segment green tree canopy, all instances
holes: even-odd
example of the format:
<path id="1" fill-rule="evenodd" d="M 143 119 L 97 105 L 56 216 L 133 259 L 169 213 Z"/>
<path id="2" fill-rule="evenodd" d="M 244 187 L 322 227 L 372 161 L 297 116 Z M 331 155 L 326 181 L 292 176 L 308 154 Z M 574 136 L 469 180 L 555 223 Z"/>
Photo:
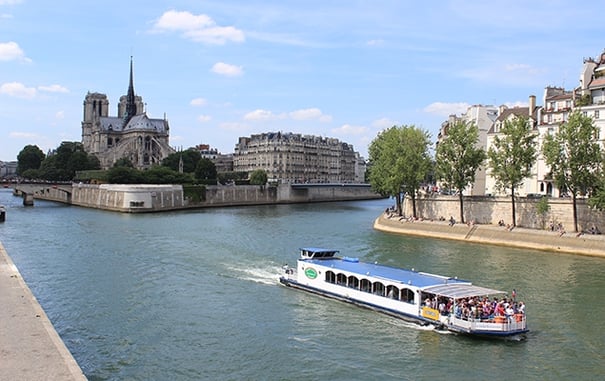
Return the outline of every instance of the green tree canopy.
<path id="1" fill-rule="evenodd" d="M 260 185 L 262 186 L 266 184 L 268 180 L 268 176 L 266 171 L 262 169 L 258 169 L 253 171 L 250 175 L 250 184 L 253 185 Z"/>
<path id="2" fill-rule="evenodd" d="M 76 171 L 87 170 L 94 170 L 100 168 L 99 160 L 93 155 L 89 155 L 85 152 L 81 143 L 77 142 L 62 142 L 60 146 L 45 158 L 40 167 L 40 177 L 47 180 L 55 180 L 62 181 L 74 179 Z"/>
<path id="3" fill-rule="evenodd" d="M 477 146 L 479 138 L 479 129 L 474 123 L 470 123 L 462 120 L 458 120 L 451 125 L 447 131 L 447 135 L 439 142 L 436 152 L 436 165 L 435 169 L 437 178 L 443 182 L 449 188 L 458 190 L 460 209 L 460 221 L 464 223 L 463 194 L 463 190 L 470 184 L 474 183 L 476 170 L 482 165 L 486 158 L 486 154 L 484 150 Z"/>
<path id="4" fill-rule="evenodd" d="M 553 135 L 547 135 L 544 142 L 542 151 L 546 162 L 550 167 L 555 182 L 559 189 L 567 189 L 571 194 L 573 206 L 574 230 L 578 231 L 577 207 L 576 202 L 578 195 L 588 195 L 593 193 L 602 169 L 603 156 L 598 142 L 599 136 L 599 129 L 595 126 L 592 118 L 584 115 L 578 110 L 570 114 L 568 121 L 560 125 L 558 131 Z"/>
<path id="5" fill-rule="evenodd" d="M 17 174 L 22 175 L 26 171 L 32 169 L 36 170 L 40 168 L 42 162 L 45 158 L 45 154 L 41 151 L 39 147 L 35 145 L 26 145 L 20 152 L 17 157 L 17 161 L 18 161 L 16 170 Z"/>
<path id="6" fill-rule="evenodd" d="M 143 183 L 143 176 L 140 170 L 124 166 L 119 166 L 110 168 L 107 172 L 107 182 L 114 184 L 138 184 Z"/>
<path id="7" fill-rule="evenodd" d="M 217 172 L 215 164 L 211 160 L 206 158 L 201 158 L 198 162 L 195 169 L 195 178 L 202 180 L 212 180 L 217 179 Z"/>
<path id="8" fill-rule="evenodd" d="M 494 137 L 493 146 L 488 150 L 489 166 L 491 169 L 491 175 L 496 179 L 496 188 L 510 190 L 512 205 L 512 226 L 516 226 L 515 197 L 515 192 L 518 187 L 523 184 L 525 178 L 530 177 L 532 166 L 535 164 L 537 152 L 535 147 L 536 135 L 533 131 L 528 117 L 515 117 L 514 119 L 505 121 L 501 129 L 501 134 Z"/>
<path id="9" fill-rule="evenodd" d="M 175 171 L 179 171 L 179 164 L 182 157 L 183 164 L 183 173 L 194 173 L 197 165 L 201 158 L 201 154 L 197 149 L 193 148 L 189 148 L 189 149 L 171 154 L 162 160 L 162 166 L 168 167 Z"/>
<path id="10" fill-rule="evenodd" d="M 431 164 L 428 150 L 430 145 L 430 135 L 425 131 L 413 126 L 404 126 L 399 127 L 394 126 L 382 132 L 370 143 L 369 150 L 370 171 L 369 175 L 371 187 L 382 195 L 395 197 L 399 215 L 402 215 L 402 192 L 410 196 L 412 200 L 414 217 L 416 217 L 416 193 L 426 176 Z"/>
<path id="11" fill-rule="evenodd" d="M 134 168 L 134 166 L 132 162 L 129 158 L 125 157 L 123 157 L 119 159 L 114 163 L 113 167 L 123 167 Z"/>

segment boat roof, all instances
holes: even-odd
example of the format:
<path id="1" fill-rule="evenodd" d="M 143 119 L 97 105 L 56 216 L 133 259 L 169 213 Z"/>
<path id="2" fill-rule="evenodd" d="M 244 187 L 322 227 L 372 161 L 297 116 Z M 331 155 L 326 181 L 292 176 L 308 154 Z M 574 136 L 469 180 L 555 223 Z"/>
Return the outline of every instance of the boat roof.
<path id="1" fill-rule="evenodd" d="M 432 286 L 443 285 L 451 283 L 461 283 L 470 285 L 470 282 L 454 278 L 399 268 L 364 262 L 359 261 L 354 258 L 336 258 L 309 258 L 301 259 L 307 262 L 339 270 L 375 278 L 379 278 L 397 283 L 408 284 L 420 288 L 426 288 Z"/>
<path id="2" fill-rule="evenodd" d="M 428 292 L 447 297 L 456 299 L 463 298 L 478 296 L 482 296 L 500 294 L 505 294 L 505 292 L 503 291 L 477 286 L 470 284 L 455 284 L 449 283 L 442 285 L 438 285 L 425 288 L 423 291 Z"/>
<path id="3" fill-rule="evenodd" d="M 333 257 L 320 257 L 318 258 L 302 258 L 306 262 L 328 267 L 339 270 L 357 274 L 364 276 L 386 280 L 396 283 L 407 284 L 419 288 L 423 291 L 451 298 L 459 298 L 499 294 L 503 294 L 506 292 L 472 285 L 471 282 L 453 277 L 450 277 L 412 270 L 381 265 L 376 263 L 369 263 L 360 261 L 356 258 L 344 257 L 345 258 Z M 321 253 L 338 252 L 338 250 L 315 248 L 303 248 L 300 250 L 308 250 L 314 252 Z"/>

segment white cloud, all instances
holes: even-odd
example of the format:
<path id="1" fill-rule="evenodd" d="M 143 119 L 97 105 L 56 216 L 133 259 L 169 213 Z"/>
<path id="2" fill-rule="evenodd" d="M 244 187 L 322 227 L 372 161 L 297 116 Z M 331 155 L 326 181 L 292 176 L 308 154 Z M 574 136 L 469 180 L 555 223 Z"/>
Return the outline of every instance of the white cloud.
<path id="1" fill-rule="evenodd" d="M 221 45 L 225 44 L 227 41 L 242 42 L 244 41 L 244 37 L 243 32 L 233 27 L 214 27 L 197 30 L 185 31 L 184 36 L 196 42 L 201 42 L 210 44 Z"/>
<path id="2" fill-rule="evenodd" d="M 522 107 L 528 107 L 529 105 L 528 101 L 522 102 L 524 101 L 518 101 L 514 102 L 505 102 L 504 105 L 509 108 Z"/>
<path id="3" fill-rule="evenodd" d="M 225 27 L 221 26 L 217 26 L 212 18 L 204 14 L 195 15 L 186 11 L 178 11 L 172 10 L 164 13 L 155 23 L 151 32 L 171 32 L 173 31 L 182 32 L 182 37 L 198 42 L 222 45 L 229 41 L 238 42 L 243 42 L 245 39 L 244 33 L 240 30 L 234 27 L 230 26 Z"/>
<path id="4" fill-rule="evenodd" d="M 25 56 L 23 51 L 16 42 L 9 41 L 11 42 L 0 43 L 0 61 L 4 61 L 19 60 L 27 62 L 31 62 L 31 60 Z"/>
<path id="5" fill-rule="evenodd" d="M 40 137 L 40 135 L 34 133 L 22 132 L 12 132 L 8 135 L 13 138 L 24 139 L 36 139 Z"/>
<path id="6" fill-rule="evenodd" d="M 63 119 L 65 118 L 65 114 L 64 111 L 59 111 L 55 114 L 55 118 L 58 119 Z"/>
<path id="7" fill-rule="evenodd" d="M 335 129 L 332 129 L 332 132 L 336 134 L 349 135 L 361 135 L 367 132 L 368 129 L 364 126 L 354 126 L 349 124 L 345 124 L 340 127 Z"/>
<path id="8" fill-rule="evenodd" d="M 428 113 L 433 114 L 444 117 L 447 117 L 451 115 L 459 115 L 465 113 L 470 105 L 464 102 L 452 103 L 439 102 L 435 102 L 423 108 L 423 111 Z"/>
<path id="9" fill-rule="evenodd" d="M 195 106 L 205 106 L 207 103 L 206 99 L 202 98 L 196 98 L 191 100 L 190 105 Z"/>
<path id="10" fill-rule="evenodd" d="M 323 122 L 328 122 L 332 120 L 332 116 L 323 114 L 319 108 L 309 108 L 307 109 L 302 109 L 294 111 L 289 113 L 289 116 L 293 119 L 298 120 L 302 120 L 317 119 Z"/>
<path id="11" fill-rule="evenodd" d="M 9 83 L 5 83 L 0 86 L 0 94 L 5 94 L 14 97 L 18 98 L 31 99 L 35 97 L 38 91 L 35 88 L 27 87 L 21 83 L 17 82 L 11 82 Z"/>
<path id="12" fill-rule="evenodd" d="M 245 124 L 236 122 L 224 122 L 219 125 L 219 128 L 224 129 L 222 130 L 234 131 L 238 132 L 247 130 L 248 128 L 249 127 Z"/>
<path id="13" fill-rule="evenodd" d="M 69 91 L 68 89 L 60 85 L 56 84 L 48 86 L 38 86 L 38 90 L 46 92 L 63 93 L 68 93 Z"/>
<path id="14" fill-rule="evenodd" d="M 257 109 L 244 115 L 244 120 L 258 121 L 262 121 L 273 120 L 283 118 L 283 115 L 277 115 L 270 111 L 261 109 Z"/>
<path id="15" fill-rule="evenodd" d="M 371 46 L 380 46 L 384 45 L 384 40 L 380 39 L 373 39 L 375 40 L 370 40 L 366 42 L 366 45 Z"/>
<path id="16" fill-rule="evenodd" d="M 381 118 L 372 122 L 372 127 L 379 129 L 386 129 L 394 126 L 398 124 L 398 122 L 390 120 L 391 119 L 385 118 Z"/>
<path id="17" fill-rule="evenodd" d="M 199 115 L 197 118 L 198 121 L 204 123 L 210 121 L 212 119 L 211 116 L 207 115 Z"/>
<path id="18" fill-rule="evenodd" d="M 219 63 L 214 64 L 211 70 L 214 73 L 230 77 L 234 77 L 243 75 L 243 69 L 241 66 L 237 66 L 221 62 L 217 62 Z"/>

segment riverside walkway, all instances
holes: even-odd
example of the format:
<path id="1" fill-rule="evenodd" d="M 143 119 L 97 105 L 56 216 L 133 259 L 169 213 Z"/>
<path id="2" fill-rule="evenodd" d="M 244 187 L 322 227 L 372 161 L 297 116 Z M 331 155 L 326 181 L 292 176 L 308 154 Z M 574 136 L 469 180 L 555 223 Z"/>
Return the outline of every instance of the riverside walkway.
<path id="1" fill-rule="evenodd" d="M 84 374 L 55 330 L 52 324 L 24 281 L 18 270 L 8 255 L 2 244 L 0 244 L 0 380 L 86 380 Z"/>
<path id="2" fill-rule="evenodd" d="M 467 242 L 513 247 L 592 256 L 605 257 L 605 235 L 578 234 L 571 232 L 561 234 L 551 231 L 516 227 L 510 231 L 505 227 L 495 225 L 479 224 L 470 226 L 458 223 L 451 226 L 447 222 L 439 221 L 416 221 L 410 222 L 397 216 L 389 218 L 383 213 L 374 221 L 374 229 L 382 231 L 392 233 L 455 240 Z"/>

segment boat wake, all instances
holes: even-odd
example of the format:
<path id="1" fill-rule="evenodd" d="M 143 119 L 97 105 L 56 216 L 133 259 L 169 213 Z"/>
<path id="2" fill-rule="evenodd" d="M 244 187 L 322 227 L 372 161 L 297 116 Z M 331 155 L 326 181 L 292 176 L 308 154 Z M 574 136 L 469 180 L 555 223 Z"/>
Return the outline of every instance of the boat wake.
<path id="1" fill-rule="evenodd" d="M 271 285 L 277 284 L 279 281 L 279 274 L 281 274 L 281 267 L 271 266 L 263 268 L 255 267 L 248 267 L 244 268 L 234 267 L 230 267 L 229 270 L 235 274 L 235 278 L 248 281 L 251 281 L 262 284 Z"/>

